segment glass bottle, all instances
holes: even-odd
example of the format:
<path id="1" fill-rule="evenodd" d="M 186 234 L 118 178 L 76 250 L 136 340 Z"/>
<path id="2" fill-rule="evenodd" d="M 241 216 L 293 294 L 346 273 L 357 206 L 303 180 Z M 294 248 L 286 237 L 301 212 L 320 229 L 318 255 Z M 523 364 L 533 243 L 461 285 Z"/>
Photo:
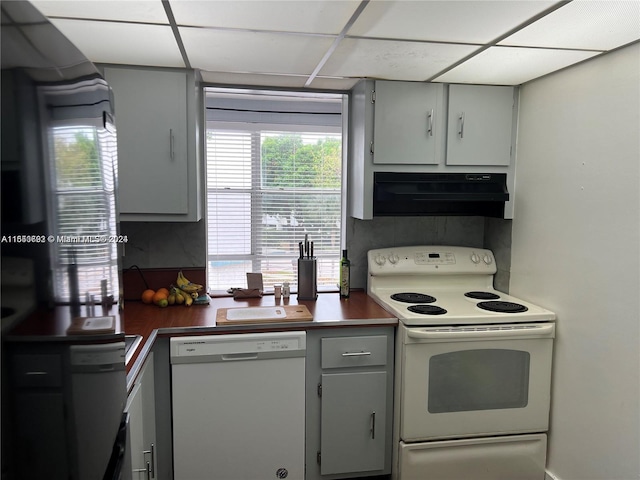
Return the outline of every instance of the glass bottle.
<path id="1" fill-rule="evenodd" d="M 345 248 L 342 252 L 342 257 L 340 261 L 340 280 L 339 284 L 340 290 L 340 298 L 349 298 L 350 290 L 350 262 L 347 256 L 347 251 Z"/>

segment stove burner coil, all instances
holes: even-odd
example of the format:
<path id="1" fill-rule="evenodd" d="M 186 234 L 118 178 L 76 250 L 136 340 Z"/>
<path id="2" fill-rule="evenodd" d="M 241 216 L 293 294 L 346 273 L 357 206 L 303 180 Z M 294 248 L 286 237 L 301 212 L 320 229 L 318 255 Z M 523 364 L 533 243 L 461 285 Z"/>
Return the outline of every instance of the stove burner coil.
<path id="1" fill-rule="evenodd" d="M 484 301 L 477 304 L 479 308 L 490 311 L 504 313 L 518 313 L 525 312 L 529 309 L 525 306 L 517 303 L 502 301 Z"/>
<path id="2" fill-rule="evenodd" d="M 391 299 L 394 300 L 406 303 L 432 303 L 436 301 L 436 298 L 429 295 L 418 293 L 398 293 L 391 295 Z"/>
<path id="3" fill-rule="evenodd" d="M 446 314 L 447 310 L 438 306 L 421 304 L 422 305 L 414 305 L 407 307 L 408 310 L 415 313 L 426 315 L 439 315 Z"/>
<path id="4" fill-rule="evenodd" d="M 480 291 L 473 291 L 469 292 L 466 292 L 464 295 L 469 298 L 483 300 L 496 300 L 500 298 L 500 296 L 493 293 Z"/>

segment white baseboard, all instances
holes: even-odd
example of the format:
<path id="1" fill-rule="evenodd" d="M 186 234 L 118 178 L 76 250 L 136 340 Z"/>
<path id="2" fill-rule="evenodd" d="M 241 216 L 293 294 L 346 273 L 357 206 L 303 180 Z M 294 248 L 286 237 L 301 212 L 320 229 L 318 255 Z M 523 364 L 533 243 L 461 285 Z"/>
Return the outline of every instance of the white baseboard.
<path id="1" fill-rule="evenodd" d="M 553 474 L 547 470 L 546 472 L 545 470 L 545 480 L 560 480 L 560 478 Z"/>

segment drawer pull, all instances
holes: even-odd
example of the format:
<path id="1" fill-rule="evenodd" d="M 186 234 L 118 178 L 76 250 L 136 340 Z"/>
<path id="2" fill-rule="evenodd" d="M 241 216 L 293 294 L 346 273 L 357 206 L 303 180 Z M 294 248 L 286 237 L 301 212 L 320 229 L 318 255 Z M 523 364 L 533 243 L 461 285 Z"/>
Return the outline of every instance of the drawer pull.
<path id="1" fill-rule="evenodd" d="M 43 371 L 29 371 L 31 372 L 26 372 L 25 375 L 33 376 L 37 376 L 48 375 L 49 372 Z"/>
<path id="2" fill-rule="evenodd" d="M 342 353 L 342 356 L 345 357 L 364 356 L 370 356 L 371 354 L 371 352 L 366 352 L 363 351 L 359 352 L 348 352 Z"/>

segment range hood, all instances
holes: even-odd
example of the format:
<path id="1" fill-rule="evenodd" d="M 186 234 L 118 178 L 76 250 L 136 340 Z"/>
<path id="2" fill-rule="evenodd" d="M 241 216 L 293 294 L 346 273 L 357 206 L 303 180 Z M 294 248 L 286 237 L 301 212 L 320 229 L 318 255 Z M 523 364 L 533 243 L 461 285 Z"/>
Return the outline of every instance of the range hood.
<path id="1" fill-rule="evenodd" d="M 509 194 L 507 190 L 505 173 L 402 173 L 374 172 L 373 216 L 406 216 L 439 215 L 455 216 L 460 215 L 504 218 L 505 202 L 509 200 Z"/>

